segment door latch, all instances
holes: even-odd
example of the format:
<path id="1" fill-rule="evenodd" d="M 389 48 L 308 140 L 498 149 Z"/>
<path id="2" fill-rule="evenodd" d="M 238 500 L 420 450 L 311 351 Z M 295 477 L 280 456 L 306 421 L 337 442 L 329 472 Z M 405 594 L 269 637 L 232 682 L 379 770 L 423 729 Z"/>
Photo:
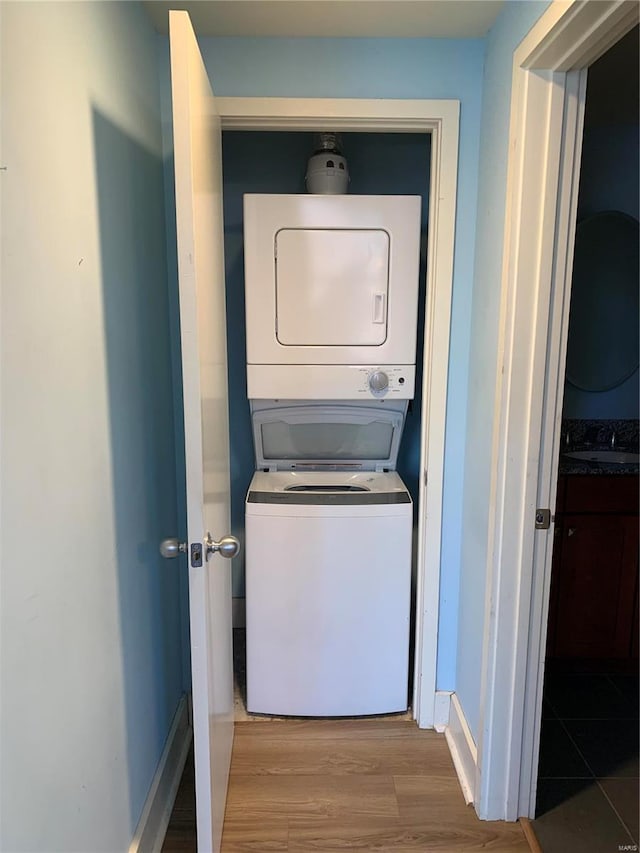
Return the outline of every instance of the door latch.
<path id="1" fill-rule="evenodd" d="M 537 508 L 535 515 L 535 529 L 549 529 L 551 522 L 551 514 L 550 509 L 544 508 Z"/>
<path id="2" fill-rule="evenodd" d="M 191 562 L 191 567 L 195 568 L 202 567 L 203 563 L 203 559 L 202 554 L 203 551 L 201 542 L 196 542 L 191 544 L 190 548 Z"/>

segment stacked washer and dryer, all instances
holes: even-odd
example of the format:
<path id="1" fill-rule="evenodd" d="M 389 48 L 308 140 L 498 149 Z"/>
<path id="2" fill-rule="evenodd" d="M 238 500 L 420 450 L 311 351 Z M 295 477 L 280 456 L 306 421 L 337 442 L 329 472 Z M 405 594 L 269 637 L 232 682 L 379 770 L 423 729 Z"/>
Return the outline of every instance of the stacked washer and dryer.
<path id="1" fill-rule="evenodd" d="M 414 396 L 420 225 L 420 196 L 245 195 L 244 224 L 248 393 L 257 467 L 246 497 L 247 709 L 254 713 L 301 716 L 351 716 L 399 712 L 407 709 L 411 581 L 412 507 L 410 494 L 395 470 L 408 402 Z"/>

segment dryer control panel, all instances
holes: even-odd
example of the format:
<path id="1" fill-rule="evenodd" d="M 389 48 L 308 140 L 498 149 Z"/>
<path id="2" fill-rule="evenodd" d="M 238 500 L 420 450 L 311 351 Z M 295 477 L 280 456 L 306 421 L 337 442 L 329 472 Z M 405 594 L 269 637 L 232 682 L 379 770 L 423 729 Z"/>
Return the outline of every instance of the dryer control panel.
<path id="1" fill-rule="evenodd" d="M 279 364 L 263 365 L 247 364 L 247 395 L 249 399 L 287 399 L 291 400 L 328 399 L 356 400 L 387 399 L 407 400 L 413 398 L 415 389 L 415 365 L 394 365 L 380 364 L 358 365 L 283 365 Z"/>

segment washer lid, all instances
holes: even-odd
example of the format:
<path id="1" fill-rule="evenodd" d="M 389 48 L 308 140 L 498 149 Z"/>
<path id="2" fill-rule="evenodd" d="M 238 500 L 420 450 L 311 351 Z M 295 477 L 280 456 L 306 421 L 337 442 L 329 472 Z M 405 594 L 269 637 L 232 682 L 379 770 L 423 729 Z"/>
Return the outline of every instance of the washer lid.
<path id="1" fill-rule="evenodd" d="M 366 470 L 372 471 L 395 470 L 404 421 L 404 410 L 385 409 L 381 407 L 314 404 L 286 407 L 263 408 L 252 413 L 254 442 L 257 469 L 280 470 Z"/>

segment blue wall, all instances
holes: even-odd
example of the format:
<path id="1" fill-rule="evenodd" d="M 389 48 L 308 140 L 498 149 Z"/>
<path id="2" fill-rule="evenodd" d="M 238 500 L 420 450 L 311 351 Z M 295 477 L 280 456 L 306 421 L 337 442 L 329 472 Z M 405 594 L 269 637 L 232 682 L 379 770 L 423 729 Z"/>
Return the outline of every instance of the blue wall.
<path id="1" fill-rule="evenodd" d="M 480 683 L 482 660 L 482 638 L 484 633 L 489 511 L 492 453 L 492 433 L 497 372 L 497 348 L 501 282 L 513 51 L 549 3 L 532 2 L 510 2 L 505 5 L 487 39 L 483 87 L 483 108 L 480 153 L 476 241 L 476 258 L 473 291 L 468 404 L 466 427 L 463 527 L 463 539 L 458 619 L 458 656 L 455 683 L 459 699 L 473 735 L 477 739 L 480 715 Z"/>
<path id="2" fill-rule="evenodd" d="M 176 528 L 175 442 L 169 346 L 162 151 L 155 35 L 140 3 L 2 3 L 2 185 L 2 416 L 1 584 L 0 849 L 15 851 L 120 851 L 129 849 L 182 692 L 177 567 L 159 557 L 158 541 Z M 36 546 L 25 556 L 26 542 Z"/>
<path id="3" fill-rule="evenodd" d="M 305 191 L 304 176 L 308 158 L 313 151 L 313 133 L 248 132 L 223 132 L 223 153 L 226 285 L 227 289 L 227 328 L 231 433 L 231 508 L 233 533 L 242 540 L 244 533 L 244 502 L 247 488 L 255 467 L 249 408 L 246 396 L 246 374 L 243 231 L 243 194 L 249 192 L 274 193 L 299 193 Z M 426 134 L 372 134 L 353 133 L 341 135 L 350 173 L 350 192 L 358 194 L 418 194 L 422 196 L 420 304 L 423 308 L 426 276 L 426 238 L 430 153 L 430 136 Z M 420 443 L 421 371 L 419 366 L 416 385 L 417 393 L 407 417 L 398 463 L 398 470 L 410 489 L 417 510 Z M 234 561 L 234 596 L 244 597 L 244 579 L 243 564 L 239 558 Z M 424 317 L 421 309 L 418 333 L 418 353 L 424 330 Z"/>

